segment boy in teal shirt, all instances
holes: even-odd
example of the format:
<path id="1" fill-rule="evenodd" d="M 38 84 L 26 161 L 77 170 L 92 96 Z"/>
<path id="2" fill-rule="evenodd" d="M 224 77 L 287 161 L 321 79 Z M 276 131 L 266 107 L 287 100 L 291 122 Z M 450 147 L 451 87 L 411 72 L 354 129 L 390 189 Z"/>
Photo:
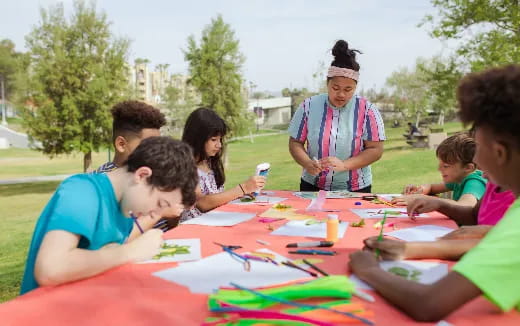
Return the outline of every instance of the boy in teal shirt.
<path id="1" fill-rule="evenodd" d="M 56 285 L 93 276 L 111 268 L 125 263 L 146 260 L 158 253 L 162 244 L 162 230 L 150 229 L 164 214 L 180 214 L 185 205 L 192 205 L 195 200 L 195 187 L 198 181 L 197 173 L 189 146 L 179 141 L 166 137 L 152 137 L 142 141 L 128 159 L 126 165 L 106 174 L 79 174 L 66 179 L 58 188 L 39 218 L 36 225 L 29 251 L 21 289 L 21 295 L 40 286 Z M 136 220 L 129 219 L 130 211 L 134 214 Z"/>
<path id="2" fill-rule="evenodd" d="M 381 269 L 373 251 L 381 248 L 379 241 L 365 241 L 368 250 L 356 252 L 350 255 L 350 268 L 356 275 L 369 284 L 388 300 L 416 320 L 425 321 L 435 321 L 443 318 L 466 303 L 482 294 L 505 312 L 513 308 L 520 310 L 520 279 L 518 273 L 520 266 L 520 203 L 518 197 L 520 190 L 520 134 L 517 129 L 520 124 L 520 65 L 510 65 L 504 67 L 491 69 L 480 73 L 471 74 L 463 79 L 458 87 L 459 114 L 463 123 L 472 123 L 475 130 L 475 139 L 477 146 L 474 159 L 493 183 L 505 189 L 510 189 L 517 198 L 500 222 L 471 250 L 466 254 L 447 276 L 432 284 L 426 285 L 409 281 Z"/>

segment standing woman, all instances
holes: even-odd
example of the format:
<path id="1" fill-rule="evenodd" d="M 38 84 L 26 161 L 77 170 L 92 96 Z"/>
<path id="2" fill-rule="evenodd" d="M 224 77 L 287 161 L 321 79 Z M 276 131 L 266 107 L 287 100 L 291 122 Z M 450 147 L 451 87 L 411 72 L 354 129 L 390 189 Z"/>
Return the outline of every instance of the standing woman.
<path id="1" fill-rule="evenodd" d="M 345 190 L 359 192 L 371 192 L 372 178 L 370 164 L 380 159 L 383 152 L 383 142 L 385 138 L 383 120 L 377 108 L 370 103 L 364 98 L 355 94 L 359 73 L 360 66 L 356 61 L 356 52 L 361 53 L 359 50 L 349 49 L 347 42 L 339 39 L 332 50 L 334 60 L 329 68 L 327 76 L 327 85 L 328 93 L 316 95 L 304 100 L 295 113 L 289 127 L 289 150 L 294 159 L 304 170 L 301 178 L 300 191 L 337 190 Z"/>

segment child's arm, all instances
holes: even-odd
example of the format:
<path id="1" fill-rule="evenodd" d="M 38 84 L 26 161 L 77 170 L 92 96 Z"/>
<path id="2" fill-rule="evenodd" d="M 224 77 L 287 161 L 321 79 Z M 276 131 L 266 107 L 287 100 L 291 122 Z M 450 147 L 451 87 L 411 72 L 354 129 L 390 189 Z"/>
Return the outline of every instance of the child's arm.
<path id="1" fill-rule="evenodd" d="M 437 211 L 447 216 L 462 225 L 473 225 L 477 224 L 477 217 L 480 204 L 478 202 L 473 205 L 468 205 L 464 202 L 429 196 L 421 195 L 410 195 L 401 197 L 401 201 L 407 206 L 408 215 L 413 219 L 416 214 Z"/>
<path id="2" fill-rule="evenodd" d="M 114 267 L 127 263 L 140 261 L 148 259 L 159 253 L 162 242 L 162 231 L 157 229 L 153 229 L 146 232 L 135 240 L 131 242 L 121 245 L 107 246 L 99 250 L 89 250 L 77 248 L 81 236 L 62 230 L 54 230 L 47 233 L 44 237 L 37 255 L 35 264 L 34 275 L 36 280 L 40 286 L 51 286 L 91 277 Z"/>
<path id="3" fill-rule="evenodd" d="M 434 195 L 436 194 L 445 192 L 450 191 L 446 186 L 445 184 L 441 183 L 437 184 L 427 184 L 417 185 L 409 184 L 411 185 L 406 185 L 403 191 L 404 196 L 405 195 L 420 194 L 427 195 Z"/>
<path id="4" fill-rule="evenodd" d="M 385 271 L 380 268 L 373 252 L 365 251 L 358 251 L 351 254 L 349 265 L 351 270 L 361 279 L 369 284 L 391 303 L 398 307 L 414 319 L 420 321 L 436 321 L 441 319 L 463 305 L 481 294 L 481 290 L 466 278 L 457 272 L 450 272 L 447 276 L 436 282 L 430 285 L 422 284 L 404 279 L 404 278 Z"/>
<path id="5" fill-rule="evenodd" d="M 213 194 L 203 195 L 197 199 L 196 206 L 200 211 L 205 212 L 213 209 L 229 202 L 246 194 L 249 194 L 254 192 L 265 185 L 265 177 L 261 176 L 252 176 L 244 182 L 232 188 L 222 192 Z"/>
<path id="6" fill-rule="evenodd" d="M 440 240 L 429 242 L 421 242 L 417 241 L 407 242 L 397 240 L 385 239 L 381 241 L 377 241 L 377 237 L 371 237 L 364 241 L 366 249 L 374 250 L 379 249 L 382 259 L 387 260 L 418 259 L 432 259 L 453 260 L 457 260 L 479 243 L 481 239 L 449 240 Z"/>

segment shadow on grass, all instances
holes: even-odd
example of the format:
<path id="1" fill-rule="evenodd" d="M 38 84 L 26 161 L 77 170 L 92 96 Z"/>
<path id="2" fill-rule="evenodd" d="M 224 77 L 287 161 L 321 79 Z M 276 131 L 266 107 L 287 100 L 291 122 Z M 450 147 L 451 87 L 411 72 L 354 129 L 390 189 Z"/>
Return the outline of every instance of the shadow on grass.
<path id="1" fill-rule="evenodd" d="M 46 181 L 44 182 L 26 183 L 6 185 L 0 185 L 0 196 L 4 197 L 21 195 L 28 194 L 37 194 L 50 193 L 55 191 L 57 187 L 62 181 Z"/>

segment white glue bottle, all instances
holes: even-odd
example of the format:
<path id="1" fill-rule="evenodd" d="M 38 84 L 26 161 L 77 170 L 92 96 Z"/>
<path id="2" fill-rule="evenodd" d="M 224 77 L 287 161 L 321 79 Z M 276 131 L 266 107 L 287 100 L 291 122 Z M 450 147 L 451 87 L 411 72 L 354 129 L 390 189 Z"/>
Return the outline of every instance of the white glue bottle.
<path id="1" fill-rule="evenodd" d="M 260 163 L 262 164 L 258 164 L 256 168 L 256 173 L 254 173 L 258 176 L 263 176 L 266 178 L 267 178 L 270 168 L 270 164 L 268 163 Z M 258 188 L 254 194 L 256 196 L 258 196 L 259 195 L 262 189 L 260 187 L 259 190 Z"/>

